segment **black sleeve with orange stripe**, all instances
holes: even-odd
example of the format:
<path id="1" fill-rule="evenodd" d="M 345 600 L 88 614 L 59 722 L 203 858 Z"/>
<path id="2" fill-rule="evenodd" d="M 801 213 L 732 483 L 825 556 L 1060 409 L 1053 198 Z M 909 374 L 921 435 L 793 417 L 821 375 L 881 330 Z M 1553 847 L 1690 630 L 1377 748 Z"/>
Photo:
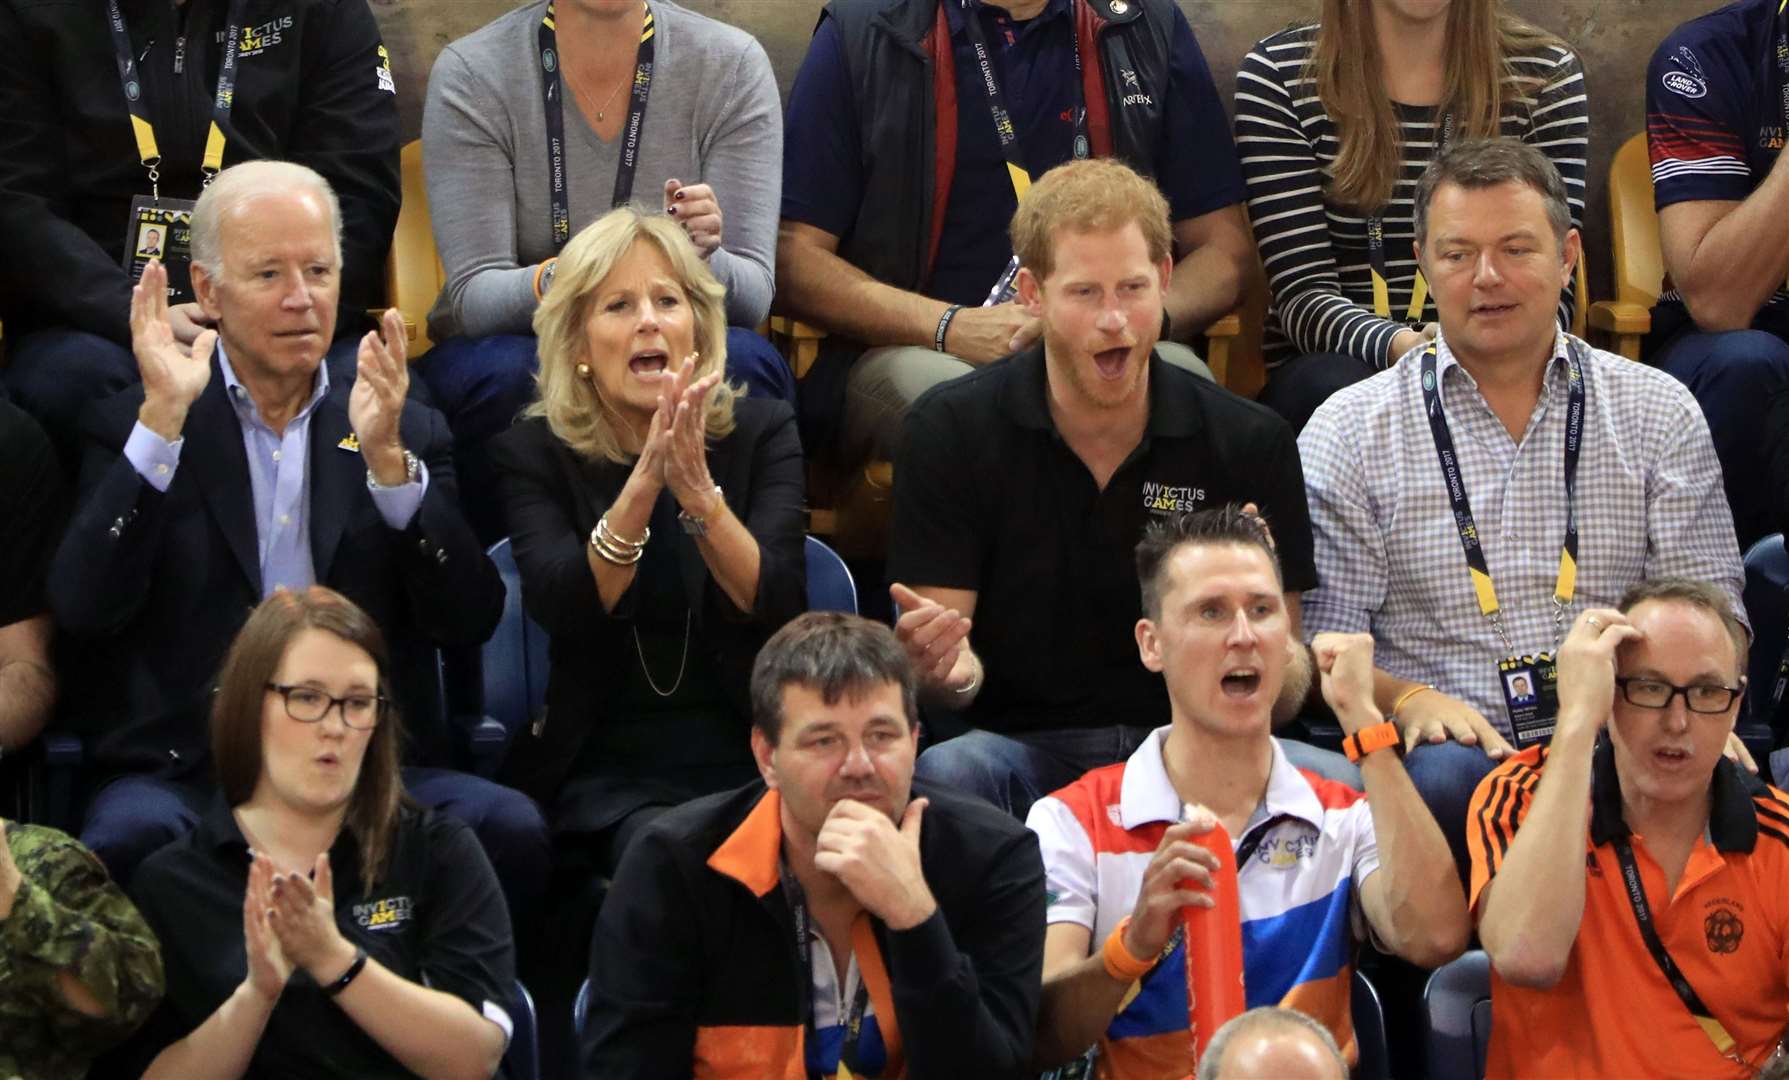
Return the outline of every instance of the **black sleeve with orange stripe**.
<path id="1" fill-rule="evenodd" d="M 1544 747 L 1533 747 L 1507 760 L 1482 781 L 1472 797 L 1467 816 L 1467 838 L 1471 861 L 1469 904 L 1476 916 L 1478 898 L 1501 866 L 1515 835 L 1531 805 L 1544 760 Z"/>

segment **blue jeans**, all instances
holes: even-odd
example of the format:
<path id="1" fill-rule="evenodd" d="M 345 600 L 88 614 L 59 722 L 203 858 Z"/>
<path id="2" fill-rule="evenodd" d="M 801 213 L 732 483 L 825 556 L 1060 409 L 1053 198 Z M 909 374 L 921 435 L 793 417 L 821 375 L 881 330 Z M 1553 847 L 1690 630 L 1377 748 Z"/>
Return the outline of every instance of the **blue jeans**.
<path id="1" fill-rule="evenodd" d="M 139 381 L 140 374 L 132 351 L 98 334 L 72 329 L 47 329 L 28 333 L 7 343 L 8 363 L 0 372 L 10 396 L 45 428 L 69 476 L 78 471 L 80 449 L 79 420 L 88 403 L 103 400 Z M 337 339 L 326 356 L 332 382 L 354 382 L 358 337 Z"/>
<path id="2" fill-rule="evenodd" d="M 1113 724 L 1107 727 L 1064 729 L 1003 735 L 978 728 L 929 748 L 919 757 L 914 776 L 927 782 L 948 786 L 989 802 L 1024 821 L 1033 802 L 1077 780 L 1088 771 L 1127 760 L 1154 728 Z M 1281 744 L 1294 765 L 1358 787 L 1361 782 L 1358 770 L 1340 754 L 1288 740 Z"/>
<path id="3" fill-rule="evenodd" d="M 1481 782 L 1497 765 L 1481 749 L 1449 740 L 1443 743 L 1419 745 L 1406 756 L 1405 767 L 1413 784 L 1448 842 L 1464 887 L 1471 881 L 1471 862 L 1466 842 L 1467 812 L 1469 801 Z"/>
<path id="4" fill-rule="evenodd" d="M 546 889 L 550 860 L 548 834 L 544 816 L 533 801 L 521 793 L 476 776 L 438 768 L 408 767 L 403 770 L 404 786 L 419 803 L 461 820 L 473 829 L 491 862 L 504 891 L 513 919 L 520 925 L 539 911 Z M 126 885 L 137 867 L 153 852 L 193 830 L 217 794 L 211 784 L 171 781 L 145 776 L 123 776 L 107 784 L 92 798 L 80 836 L 122 887 Z"/>
<path id="5" fill-rule="evenodd" d="M 1789 475 L 1771 475 L 1772 469 L 1789 469 L 1789 455 L 1782 448 L 1789 431 L 1771 428 L 1770 407 L 1773 398 L 1789 386 L 1789 342 L 1765 330 L 1742 330 L 1714 333 L 1701 332 L 1691 327 L 1667 339 L 1649 354 L 1649 360 L 1687 385 L 1703 409 L 1722 468 L 1724 485 L 1741 552 L 1758 539 L 1781 528 L 1783 512 L 1779 502 L 1789 491 Z"/>
<path id="6" fill-rule="evenodd" d="M 480 540 L 487 545 L 508 534 L 497 493 L 497 476 L 485 450 L 485 442 L 508 428 L 534 399 L 538 361 L 535 336 L 510 334 L 451 338 L 438 343 L 418 361 L 416 370 L 428 387 L 434 405 L 445 415 L 454 437 L 456 471 L 463 509 Z M 795 379 L 787 363 L 767 340 L 748 329 L 729 327 L 727 334 L 726 378 L 745 386 L 749 396 L 775 398 L 795 403 Z"/>
<path id="7" fill-rule="evenodd" d="M 1269 372 L 1267 380 L 1257 399 L 1285 419 L 1296 436 L 1325 401 L 1335 392 L 1372 376 L 1376 370 L 1352 355 L 1325 352 L 1307 354 L 1289 358 Z"/>

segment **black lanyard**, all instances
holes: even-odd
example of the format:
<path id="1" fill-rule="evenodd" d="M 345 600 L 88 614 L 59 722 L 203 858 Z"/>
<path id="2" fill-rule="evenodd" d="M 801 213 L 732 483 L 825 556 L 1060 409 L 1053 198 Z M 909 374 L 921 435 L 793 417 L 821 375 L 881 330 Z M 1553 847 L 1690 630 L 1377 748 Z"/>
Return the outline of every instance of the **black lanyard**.
<path id="1" fill-rule="evenodd" d="M 563 99 L 564 87 L 556 44 L 555 5 L 549 2 L 537 35 L 548 146 L 550 214 L 554 251 L 561 249 L 571 236 L 568 178 L 566 174 Z M 618 207 L 630 201 L 637 170 L 639 148 L 653 75 L 655 20 L 649 4 L 645 11 L 633 77 L 628 116 L 621 134 L 621 150 L 610 208 Z"/>
<path id="2" fill-rule="evenodd" d="M 1672 988 L 1720 1053 L 1741 1064 L 1746 1064 L 1735 1050 L 1735 1041 L 1707 1007 L 1670 956 L 1658 934 L 1652 918 L 1630 842 L 1626 836 L 1615 838 L 1612 842 L 1622 873 L 1625 891 L 1645 945 Z"/>
<path id="3" fill-rule="evenodd" d="M 1366 228 L 1375 312 L 1379 317 L 1389 319 L 1391 315 L 1387 263 L 1384 239 L 1384 219 L 1379 213 L 1366 217 Z M 1406 310 L 1405 321 L 1413 326 L 1421 322 L 1428 295 L 1428 285 L 1420 267 L 1415 273 L 1411 298 Z M 1452 137 L 1454 122 L 1452 114 L 1448 113 L 1443 116 L 1438 132 L 1437 156 Z"/>
<path id="4" fill-rule="evenodd" d="M 1425 409 L 1452 507 L 1455 524 L 1466 559 L 1481 613 L 1491 622 L 1507 651 L 1515 653 L 1501 620 L 1500 608 L 1480 536 L 1471 510 L 1441 398 L 1435 344 L 1427 346 L 1421 364 L 1421 382 Z M 1556 634 L 1554 644 L 1555 651 L 1563 635 L 1564 615 L 1575 594 L 1578 529 L 1575 513 L 1575 476 L 1581 452 L 1586 393 L 1583 370 L 1574 339 L 1567 338 L 1568 399 L 1564 457 L 1564 477 L 1567 519 L 1554 595 Z"/>
<path id="5" fill-rule="evenodd" d="M 1022 200 L 1032 181 L 1033 173 L 1022 159 L 1016 127 L 1006 105 L 980 20 L 981 4 L 970 5 L 969 0 L 960 0 L 964 19 L 964 27 L 976 56 L 982 83 L 1016 199 Z M 1075 65 L 1073 116 L 1074 124 L 1073 158 L 1087 158 L 1090 152 L 1084 91 L 1075 17 L 1071 1 L 1069 16 L 1071 50 Z"/>
<path id="6" fill-rule="evenodd" d="M 140 159 L 147 171 L 152 187 L 152 196 L 159 202 L 159 167 L 161 156 L 143 86 L 133 54 L 127 26 L 117 0 L 107 0 L 109 27 L 114 46 L 116 63 Z M 232 0 L 228 11 L 224 46 L 213 103 L 213 113 L 201 165 L 204 187 L 221 170 L 226 142 L 225 130 L 233 107 L 234 88 L 245 0 Z"/>
<path id="7" fill-rule="evenodd" d="M 808 986 L 803 1015 L 807 1047 L 818 1047 L 813 996 L 813 967 L 810 923 L 804 892 L 786 864 L 780 864 L 779 871 L 786 900 L 790 907 L 803 970 Z M 864 1019 L 869 1005 L 869 989 L 859 964 L 859 984 L 843 1022 L 844 1032 L 838 1062 L 840 1067 L 857 1072 L 859 1047 Z"/>

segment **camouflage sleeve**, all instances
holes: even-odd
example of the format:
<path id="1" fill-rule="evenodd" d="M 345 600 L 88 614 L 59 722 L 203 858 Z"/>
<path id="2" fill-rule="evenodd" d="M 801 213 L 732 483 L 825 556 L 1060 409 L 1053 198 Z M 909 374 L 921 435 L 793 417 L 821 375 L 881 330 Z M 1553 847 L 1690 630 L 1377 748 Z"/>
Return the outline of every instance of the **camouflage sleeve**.
<path id="1" fill-rule="evenodd" d="M 9 916 L 0 922 L 0 986 L 7 986 L 6 997 L 28 994 L 38 999 L 65 1045 L 77 1045 L 94 1054 L 123 1039 L 147 1018 L 163 994 L 164 978 L 158 941 L 136 908 L 112 880 L 94 855 L 70 837 L 46 828 L 12 824 L 5 833 L 23 880 Z M 90 1018 L 69 1007 L 56 987 L 58 972 L 68 972 L 94 995 L 107 1012 L 104 1018 Z"/>

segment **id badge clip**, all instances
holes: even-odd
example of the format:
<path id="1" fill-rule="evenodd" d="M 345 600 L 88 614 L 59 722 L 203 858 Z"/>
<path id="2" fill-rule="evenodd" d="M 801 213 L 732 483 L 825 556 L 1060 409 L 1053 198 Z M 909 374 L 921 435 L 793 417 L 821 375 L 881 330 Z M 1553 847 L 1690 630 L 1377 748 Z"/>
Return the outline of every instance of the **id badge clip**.
<path id="1" fill-rule="evenodd" d="M 133 198 L 123 249 L 122 265 L 133 283 L 139 281 L 150 260 L 158 259 L 167 271 L 169 303 L 187 303 L 194 299 L 191 283 L 191 222 L 195 201 L 139 195 Z"/>
<path id="2" fill-rule="evenodd" d="M 1538 654 L 1508 657 L 1498 662 L 1499 679 L 1516 748 L 1520 750 L 1549 741 L 1554 731 L 1558 709 L 1556 656 L 1549 651 Z"/>

